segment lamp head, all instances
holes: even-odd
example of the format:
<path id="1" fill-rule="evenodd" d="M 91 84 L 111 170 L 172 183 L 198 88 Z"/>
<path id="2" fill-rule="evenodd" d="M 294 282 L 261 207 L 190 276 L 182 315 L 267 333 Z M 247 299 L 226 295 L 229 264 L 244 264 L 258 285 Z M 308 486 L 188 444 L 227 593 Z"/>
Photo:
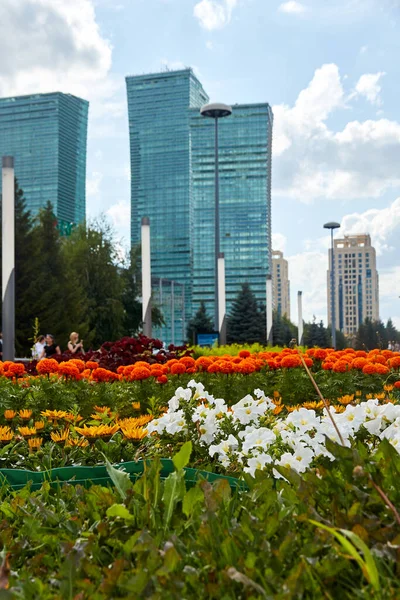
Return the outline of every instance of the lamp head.
<path id="1" fill-rule="evenodd" d="M 329 222 L 323 225 L 323 227 L 327 229 L 333 230 L 339 228 L 340 228 L 340 224 L 336 222 Z"/>
<path id="2" fill-rule="evenodd" d="M 212 103 L 203 106 L 200 110 L 200 114 L 205 117 L 215 118 L 213 119 L 220 118 L 230 116 L 232 113 L 232 108 L 226 104 L 218 103 Z"/>

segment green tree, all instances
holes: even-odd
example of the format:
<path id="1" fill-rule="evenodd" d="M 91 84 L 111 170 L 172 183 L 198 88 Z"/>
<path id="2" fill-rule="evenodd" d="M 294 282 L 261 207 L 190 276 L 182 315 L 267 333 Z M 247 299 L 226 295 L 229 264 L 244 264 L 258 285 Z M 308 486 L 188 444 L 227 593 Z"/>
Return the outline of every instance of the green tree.
<path id="1" fill-rule="evenodd" d="M 227 323 L 227 337 L 229 343 L 261 343 L 265 344 L 265 319 L 262 311 L 257 304 L 257 300 L 248 283 L 242 283 L 241 289 L 233 303 Z"/>
<path id="2" fill-rule="evenodd" d="M 298 331 L 297 327 L 285 316 L 287 315 L 282 316 L 276 309 L 273 313 L 273 344 L 280 346 L 288 346 L 290 342 L 293 338 L 297 339 Z"/>
<path id="3" fill-rule="evenodd" d="M 189 342 L 194 344 L 196 340 L 196 334 L 200 332 L 203 333 L 210 333 L 214 331 L 214 327 L 213 322 L 210 316 L 208 315 L 204 301 L 203 300 L 200 302 L 200 306 L 197 312 L 191 320 L 189 321 L 187 329 L 187 338 Z"/>
<path id="4" fill-rule="evenodd" d="M 84 322 L 87 329 L 85 336 L 85 347 L 99 347 L 103 342 L 117 339 L 127 334 L 125 327 L 125 312 L 123 299 L 126 282 L 122 274 L 122 268 L 118 266 L 119 257 L 117 248 L 114 241 L 112 228 L 106 221 L 102 220 L 87 226 L 82 224 L 75 228 L 70 237 L 64 239 L 63 250 L 69 278 L 73 281 L 79 291 L 76 301 L 81 301 L 83 306 Z"/>
<path id="5" fill-rule="evenodd" d="M 386 325 L 386 334 L 387 342 L 399 342 L 400 340 L 400 334 L 396 327 L 395 327 L 391 318 L 389 318 Z"/>

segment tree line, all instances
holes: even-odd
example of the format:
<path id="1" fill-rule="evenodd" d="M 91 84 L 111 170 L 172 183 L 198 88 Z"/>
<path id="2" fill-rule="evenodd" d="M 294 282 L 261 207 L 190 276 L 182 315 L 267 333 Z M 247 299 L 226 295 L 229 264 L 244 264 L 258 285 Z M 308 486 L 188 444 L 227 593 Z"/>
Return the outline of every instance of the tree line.
<path id="1" fill-rule="evenodd" d="M 90 224 L 80 224 L 73 229 L 70 236 L 62 237 L 57 228 L 57 223 L 50 202 L 34 219 L 26 206 L 23 192 L 16 181 L 15 192 L 15 242 L 16 356 L 30 356 L 35 319 L 39 321 L 41 333 L 52 333 L 61 347 L 65 349 L 70 331 L 78 331 L 86 348 L 98 347 L 104 342 L 137 333 L 141 325 L 142 310 L 140 299 L 140 249 L 134 248 L 127 259 L 121 262 L 111 226 L 104 218 Z M 153 313 L 154 322 L 159 324 L 163 317 L 156 308 Z"/>
<path id="2" fill-rule="evenodd" d="M 258 303 L 248 283 L 243 283 L 233 303 L 227 319 L 227 343 L 244 343 L 248 344 L 259 343 L 265 346 L 266 340 L 266 314 L 264 305 Z M 390 318 L 385 325 L 382 321 L 373 321 L 367 318 L 353 338 L 348 338 L 340 331 L 336 329 L 336 345 L 338 350 L 351 346 L 361 350 L 370 350 L 374 348 L 387 348 L 390 342 L 400 343 L 400 334 Z M 315 316 L 311 322 L 304 322 L 302 342 L 304 346 L 326 348 L 332 346 L 331 326 L 325 327 L 322 321 L 317 322 Z M 273 328 L 272 333 L 274 346 L 288 346 L 293 339 L 298 340 L 298 327 L 285 316 L 274 310 L 273 315 Z M 188 325 L 187 338 L 191 343 L 195 338 L 196 333 L 209 333 L 214 331 L 214 324 L 211 318 L 207 313 L 205 303 L 201 302 L 199 309 Z"/>

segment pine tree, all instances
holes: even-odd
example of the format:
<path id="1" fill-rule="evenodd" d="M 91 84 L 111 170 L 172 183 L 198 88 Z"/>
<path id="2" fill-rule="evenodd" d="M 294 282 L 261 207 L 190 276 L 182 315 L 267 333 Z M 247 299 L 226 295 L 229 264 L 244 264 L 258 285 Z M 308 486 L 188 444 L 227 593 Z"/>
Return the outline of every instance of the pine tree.
<path id="1" fill-rule="evenodd" d="M 265 344 L 265 328 L 263 315 L 258 306 L 255 296 L 248 283 L 243 283 L 236 298 L 233 303 L 227 324 L 227 334 L 228 342 L 245 343 L 254 343 L 256 342 Z"/>
<path id="2" fill-rule="evenodd" d="M 210 333 L 214 331 L 214 327 L 213 322 L 211 318 L 207 313 L 206 307 L 203 299 L 200 303 L 200 306 L 197 312 L 191 320 L 189 321 L 187 329 L 187 338 L 189 342 L 194 344 L 196 340 L 196 334 L 201 333 Z"/>

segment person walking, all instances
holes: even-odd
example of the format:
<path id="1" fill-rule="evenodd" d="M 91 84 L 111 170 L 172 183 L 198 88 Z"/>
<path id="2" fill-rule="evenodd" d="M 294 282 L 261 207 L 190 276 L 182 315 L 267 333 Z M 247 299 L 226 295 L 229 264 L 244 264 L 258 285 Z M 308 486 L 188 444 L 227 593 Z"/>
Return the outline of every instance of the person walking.
<path id="1" fill-rule="evenodd" d="M 45 339 L 46 343 L 44 347 L 43 352 L 41 356 L 41 358 L 49 358 L 55 355 L 56 354 L 60 356 L 61 352 L 59 345 L 57 345 L 55 341 L 55 337 L 51 334 L 47 334 Z"/>
<path id="2" fill-rule="evenodd" d="M 36 341 L 32 348 L 32 358 L 35 360 L 39 360 L 42 356 L 44 350 L 45 344 L 45 336 L 43 335 L 39 335 L 36 339 Z"/>
<path id="3" fill-rule="evenodd" d="M 84 354 L 83 341 L 79 341 L 79 334 L 76 332 L 72 332 L 70 335 L 70 339 L 68 343 L 68 350 L 73 354 Z"/>

